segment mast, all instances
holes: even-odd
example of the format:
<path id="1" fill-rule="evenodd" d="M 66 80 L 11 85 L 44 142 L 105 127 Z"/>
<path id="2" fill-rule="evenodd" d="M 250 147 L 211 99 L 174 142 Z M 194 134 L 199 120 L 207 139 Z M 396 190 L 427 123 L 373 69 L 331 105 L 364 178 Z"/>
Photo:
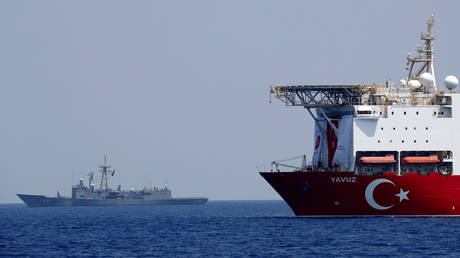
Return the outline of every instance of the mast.
<path id="1" fill-rule="evenodd" d="M 425 46 L 418 46 L 416 51 L 420 54 L 416 57 L 413 57 L 409 52 L 407 59 L 411 64 L 407 80 L 408 81 L 412 79 L 418 79 L 423 72 L 431 73 L 433 79 L 433 83 L 434 93 L 438 92 L 437 91 L 433 61 L 434 63 L 433 46 L 432 41 L 437 38 L 433 31 L 434 25 L 435 24 L 434 17 L 434 12 L 431 16 L 427 23 L 427 33 L 421 33 L 421 40 L 425 40 Z M 421 63 L 416 72 L 412 73 L 416 63 Z"/>
<path id="2" fill-rule="evenodd" d="M 105 182 L 105 190 L 109 189 L 108 188 L 108 173 L 111 172 L 110 168 L 112 167 L 109 165 L 107 165 L 107 159 L 105 154 L 104 157 L 104 163 L 99 166 L 101 174 L 102 174 L 101 177 L 100 190 L 103 190 L 103 186 Z"/>

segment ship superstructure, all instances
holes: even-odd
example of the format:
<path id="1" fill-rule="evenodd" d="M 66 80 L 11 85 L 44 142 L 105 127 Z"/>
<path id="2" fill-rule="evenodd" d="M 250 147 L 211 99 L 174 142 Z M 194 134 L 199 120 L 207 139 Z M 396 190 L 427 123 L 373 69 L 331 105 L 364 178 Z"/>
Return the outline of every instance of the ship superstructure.
<path id="1" fill-rule="evenodd" d="M 58 192 L 57 197 L 48 197 L 41 195 L 32 195 L 18 194 L 18 197 L 24 201 L 29 207 L 58 206 L 99 206 L 122 205 L 155 205 L 178 204 L 206 204 L 208 197 L 195 197 L 173 198 L 171 191 L 166 184 L 163 188 L 153 187 L 149 188 L 145 187 L 141 190 L 129 189 L 131 190 L 122 190 L 121 184 L 115 189 L 110 188 L 108 182 L 109 175 L 114 176 L 115 172 L 107 162 L 106 156 L 103 163 L 99 167 L 101 175 L 101 180 L 98 188 L 96 188 L 93 171 L 88 174 L 88 185 L 86 186 L 83 179 L 80 179 L 79 183 L 72 187 L 72 194 L 71 198 L 61 196 Z"/>
<path id="2" fill-rule="evenodd" d="M 314 148 L 311 165 L 303 164 L 293 172 L 279 172 L 280 162 L 273 162 L 276 171 L 260 173 L 288 203 L 297 215 L 458 215 L 460 211 L 454 208 L 460 204 L 460 164 L 455 162 L 456 155 L 460 155 L 460 131 L 456 129 L 460 122 L 460 95 L 454 91 L 459 81 L 453 75 L 445 78 L 446 91 L 439 90 L 435 80 L 433 41 L 437 38 L 433 31 L 434 19 L 433 14 L 427 23 L 427 32 L 420 35 L 425 44 L 417 48 L 418 55 L 407 54 L 408 76 L 396 84 L 391 81 L 381 84 L 351 85 L 322 85 L 272 86 L 270 90 L 273 96 L 288 105 L 304 107 L 315 121 Z"/>

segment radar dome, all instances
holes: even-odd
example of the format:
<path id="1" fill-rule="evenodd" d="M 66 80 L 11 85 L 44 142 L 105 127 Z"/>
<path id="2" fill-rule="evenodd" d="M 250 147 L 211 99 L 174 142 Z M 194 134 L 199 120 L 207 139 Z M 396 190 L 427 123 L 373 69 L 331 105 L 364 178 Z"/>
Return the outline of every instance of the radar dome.
<path id="1" fill-rule="evenodd" d="M 421 83 L 417 80 L 409 80 L 408 85 L 411 89 L 417 89 L 421 87 Z"/>
<path id="2" fill-rule="evenodd" d="M 452 90 L 456 88 L 458 84 L 458 80 L 455 76 L 451 75 L 450 75 L 446 77 L 444 81 L 445 87 L 450 90 Z"/>
<path id="3" fill-rule="evenodd" d="M 402 86 L 406 86 L 406 80 L 405 79 L 401 79 L 400 82 L 401 87 Z"/>
<path id="4" fill-rule="evenodd" d="M 430 73 L 424 72 L 426 73 L 422 73 L 420 77 L 420 81 L 423 86 L 431 86 L 433 82 L 433 77 L 431 73 Z"/>

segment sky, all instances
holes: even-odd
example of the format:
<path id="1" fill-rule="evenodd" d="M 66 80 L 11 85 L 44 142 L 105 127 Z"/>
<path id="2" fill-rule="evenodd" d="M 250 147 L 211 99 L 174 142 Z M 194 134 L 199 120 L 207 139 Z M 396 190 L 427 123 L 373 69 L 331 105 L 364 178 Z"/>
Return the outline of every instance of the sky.
<path id="1" fill-rule="evenodd" d="M 71 186 L 83 178 L 86 184 L 88 172 L 95 171 L 99 181 L 98 167 L 106 154 L 117 174 L 109 179 L 113 186 L 121 184 L 124 189 L 160 186 L 167 182 L 175 197 L 192 196 L 206 196 L 213 200 L 268 200 L 280 198 L 258 173 L 259 169 L 269 168 L 270 161 L 312 153 L 313 121 L 302 107 L 287 107 L 276 99 L 270 103 L 269 89 L 270 85 L 289 85 L 323 83 L 384 83 L 388 78 L 397 81 L 404 77 L 407 52 L 414 52 L 429 17 L 434 10 L 438 38 L 435 42 L 435 69 L 439 85 L 447 75 L 460 75 L 459 23 L 458 12 L 460 2 L 454 1 L 132 1 L 96 1 L 0 1 L 0 203 L 19 202 L 16 193 L 55 195 L 56 191 L 70 196 Z"/>

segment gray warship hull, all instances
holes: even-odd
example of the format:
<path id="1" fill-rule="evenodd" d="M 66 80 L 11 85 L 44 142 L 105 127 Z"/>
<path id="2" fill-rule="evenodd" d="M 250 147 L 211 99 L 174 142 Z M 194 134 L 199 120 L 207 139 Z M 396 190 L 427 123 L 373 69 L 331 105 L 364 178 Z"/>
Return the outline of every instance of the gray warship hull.
<path id="1" fill-rule="evenodd" d="M 72 199 L 70 198 L 62 198 L 54 197 L 56 198 L 47 197 L 43 195 L 33 195 L 21 194 L 17 194 L 17 195 L 27 206 L 32 207 L 57 207 L 68 206 L 72 206 Z"/>
<path id="2" fill-rule="evenodd" d="M 169 205 L 201 205 L 205 204 L 209 198 L 201 197 L 159 199 L 152 200 L 136 199 L 76 199 L 61 197 L 48 197 L 41 195 L 34 195 L 16 194 L 27 206 L 32 207 L 54 207 L 77 206 L 125 206 L 129 205 L 136 206 Z"/>

